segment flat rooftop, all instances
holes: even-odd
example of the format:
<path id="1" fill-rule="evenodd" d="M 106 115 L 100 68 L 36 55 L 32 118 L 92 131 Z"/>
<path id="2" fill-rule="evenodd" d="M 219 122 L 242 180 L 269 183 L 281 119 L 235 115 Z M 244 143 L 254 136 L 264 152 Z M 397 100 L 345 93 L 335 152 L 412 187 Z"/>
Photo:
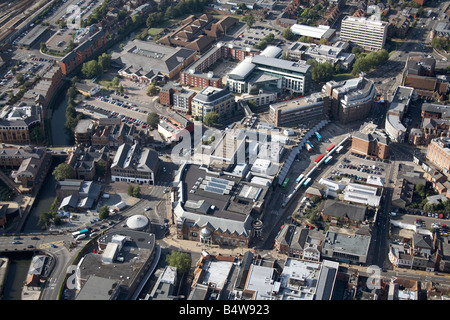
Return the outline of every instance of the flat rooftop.
<path id="1" fill-rule="evenodd" d="M 215 210 L 208 214 L 221 218 L 224 218 L 244 222 L 247 216 L 247 213 L 243 211 L 239 212 L 232 212 L 227 210 L 232 200 L 231 200 L 233 193 L 227 194 L 220 194 L 207 191 L 200 188 L 195 189 L 195 192 L 191 192 L 200 178 L 204 180 L 207 175 L 205 170 L 202 170 L 198 165 L 188 164 L 184 176 L 184 181 L 186 185 L 186 197 L 187 201 L 199 201 L 203 200 L 210 204 L 215 206 Z M 226 179 L 237 184 L 241 179 L 229 177 Z M 223 176 L 219 177 L 223 179 Z"/>

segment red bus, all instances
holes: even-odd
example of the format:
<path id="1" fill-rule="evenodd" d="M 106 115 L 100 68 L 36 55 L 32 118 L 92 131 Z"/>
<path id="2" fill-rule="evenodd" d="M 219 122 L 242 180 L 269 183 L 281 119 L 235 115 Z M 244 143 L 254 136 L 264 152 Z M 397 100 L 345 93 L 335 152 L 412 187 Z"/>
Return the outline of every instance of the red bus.
<path id="1" fill-rule="evenodd" d="M 322 154 L 316 158 L 315 161 L 317 163 L 325 156 Z"/>
<path id="2" fill-rule="evenodd" d="M 329 146 L 326 150 L 328 152 L 329 152 L 336 146 L 333 144 Z"/>

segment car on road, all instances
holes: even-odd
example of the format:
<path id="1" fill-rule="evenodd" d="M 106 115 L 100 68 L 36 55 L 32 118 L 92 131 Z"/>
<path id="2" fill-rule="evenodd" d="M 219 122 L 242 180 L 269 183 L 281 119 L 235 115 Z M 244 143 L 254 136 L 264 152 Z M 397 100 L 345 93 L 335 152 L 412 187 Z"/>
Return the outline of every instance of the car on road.
<path id="1" fill-rule="evenodd" d="M 53 248 L 57 248 L 57 246 L 56 245 L 52 243 L 52 244 L 49 245 Z"/>
<path id="2" fill-rule="evenodd" d="M 39 238 L 35 236 L 34 236 L 29 239 L 33 240 L 39 240 Z"/>
<path id="3" fill-rule="evenodd" d="M 148 211 L 152 208 L 148 207 L 147 207 L 143 210 Z"/>

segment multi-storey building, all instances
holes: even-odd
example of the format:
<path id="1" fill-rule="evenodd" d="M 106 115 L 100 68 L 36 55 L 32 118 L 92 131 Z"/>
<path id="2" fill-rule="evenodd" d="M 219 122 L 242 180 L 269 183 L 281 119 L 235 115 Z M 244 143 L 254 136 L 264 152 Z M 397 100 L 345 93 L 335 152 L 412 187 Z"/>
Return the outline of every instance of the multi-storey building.
<path id="1" fill-rule="evenodd" d="M 75 174 L 76 179 L 92 180 L 96 177 L 98 163 L 101 161 L 105 164 L 106 169 L 109 165 L 109 153 L 108 148 L 104 147 L 100 149 L 96 149 L 92 147 L 85 148 L 83 147 L 78 147 L 69 154 L 67 162 L 73 170 Z"/>
<path id="2" fill-rule="evenodd" d="M 34 190 L 45 178 L 47 172 L 51 165 L 51 154 L 47 152 L 45 148 L 33 147 L 28 146 L 23 148 L 0 148 L 0 164 L 2 167 L 12 169 L 11 176 L 16 184 L 18 190 L 22 193 L 28 193 Z"/>
<path id="3" fill-rule="evenodd" d="M 191 106 L 192 100 L 197 93 L 193 91 L 186 90 L 179 84 L 173 82 L 169 82 L 161 88 L 159 95 L 160 99 L 160 103 L 164 105 L 173 107 L 175 110 L 180 111 L 187 113 L 191 113 Z"/>
<path id="4" fill-rule="evenodd" d="M 125 143 L 138 143 L 143 146 L 149 145 L 153 140 L 152 136 L 149 135 L 147 131 L 137 129 L 136 126 L 127 124 L 120 121 L 114 123 L 105 121 L 105 119 L 100 119 L 97 124 L 93 131 L 91 139 L 91 145 L 97 147 L 101 147 L 105 146 L 109 148 L 114 149 Z M 117 119 L 116 117 L 111 119 Z"/>
<path id="5" fill-rule="evenodd" d="M 271 123 L 275 126 L 291 126 L 300 123 L 307 123 L 321 118 L 328 115 L 329 98 L 321 93 L 314 93 L 309 96 L 297 99 L 271 104 L 269 111 L 269 118 Z"/>
<path id="6" fill-rule="evenodd" d="M 351 150 L 352 152 L 375 158 L 386 159 L 389 157 L 389 143 L 388 139 L 385 135 L 378 131 L 375 130 L 370 132 L 361 132 L 357 131 L 352 134 L 352 143 Z"/>
<path id="7" fill-rule="evenodd" d="M 449 172 L 450 168 L 450 138 L 444 137 L 432 139 L 427 148 L 426 158 L 439 168 L 445 172 Z"/>
<path id="8" fill-rule="evenodd" d="M 391 140 L 399 142 L 403 142 L 406 136 L 406 128 L 402 122 L 403 116 L 408 110 L 409 105 L 413 95 L 414 89 L 408 87 L 398 86 L 395 91 L 386 116 L 385 127 L 386 132 L 390 135 Z"/>
<path id="9" fill-rule="evenodd" d="M 119 58 L 115 60 L 124 67 L 119 72 L 119 74 L 132 80 L 147 83 L 154 81 L 162 81 L 166 79 L 173 79 L 178 77 L 181 70 L 193 62 L 196 57 L 196 51 L 191 49 L 183 48 L 175 48 L 167 46 L 138 40 L 134 40 L 129 46 L 125 47 Z"/>
<path id="10" fill-rule="evenodd" d="M 322 88 L 322 92 L 330 98 L 330 107 L 331 115 L 334 119 L 339 121 L 343 124 L 366 118 L 370 111 L 372 106 L 373 98 L 375 94 L 375 87 L 373 82 L 363 77 L 352 79 L 340 82 L 331 81 L 326 83 Z"/>
<path id="11" fill-rule="evenodd" d="M 94 34 L 87 40 L 83 42 L 61 59 L 59 63 L 63 76 L 68 75 L 90 58 L 92 57 L 106 44 L 107 40 L 106 33 L 102 30 L 100 30 Z"/>
<path id="12" fill-rule="evenodd" d="M 285 91 L 297 95 L 303 95 L 309 92 L 311 80 L 310 66 L 303 61 L 296 62 L 280 59 L 281 49 L 269 45 L 261 54 L 246 58 L 239 64 L 228 74 L 227 85 L 230 92 L 256 94 L 261 90 L 273 92 L 281 92 Z"/>
<path id="13" fill-rule="evenodd" d="M 123 181 L 133 183 L 155 185 L 156 177 L 158 171 L 159 163 L 158 153 L 150 148 L 143 148 L 136 144 L 131 145 L 124 143 L 119 147 L 111 165 L 111 181 Z"/>
<path id="14" fill-rule="evenodd" d="M 32 141 L 30 134 L 33 129 L 38 127 L 43 130 L 43 118 L 41 105 L 35 103 L 23 106 L 18 106 L 6 107 L 0 114 L 0 143 L 27 144 L 35 143 L 38 141 Z"/>
<path id="15" fill-rule="evenodd" d="M 78 145 L 91 145 L 91 139 L 94 127 L 94 123 L 92 120 L 88 119 L 81 119 L 77 124 L 77 125 L 74 130 L 75 144 Z"/>
<path id="16" fill-rule="evenodd" d="M 342 20 L 340 38 L 345 41 L 348 41 L 361 47 L 365 50 L 372 51 L 382 50 L 385 44 L 388 26 L 386 22 L 379 20 L 371 19 L 364 17 L 359 17 L 347 16 Z"/>
<path id="17" fill-rule="evenodd" d="M 211 71 L 207 72 L 209 68 L 220 59 L 236 59 L 240 61 L 244 60 L 247 57 L 251 57 L 259 53 L 259 51 L 248 47 L 244 48 L 232 44 L 224 45 L 223 43 L 219 43 L 215 46 L 214 46 L 200 58 L 183 71 L 180 75 L 180 83 L 184 85 L 188 85 L 201 88 L 208 86 L 214 86 L 212 87 L 222 88 L 222 77 L 217 76 Z"/>
<path id="18" fill-rule="evenodd" d="M 216 112 L 220 117 L 224 117 L 232 115 L 237 110 L 236 105 L 235 98 L 228 90 L 211 87 L 206 87 L 198 93 L 192 100 L 192 116 L 204 117 L 210 112 Z"/>

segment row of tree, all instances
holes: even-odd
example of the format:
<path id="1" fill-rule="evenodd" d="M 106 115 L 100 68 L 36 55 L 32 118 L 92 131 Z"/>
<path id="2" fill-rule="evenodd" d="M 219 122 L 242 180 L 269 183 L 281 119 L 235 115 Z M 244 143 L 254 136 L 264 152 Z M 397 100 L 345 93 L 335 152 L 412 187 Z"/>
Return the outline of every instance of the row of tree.
<path id="1" fill-rule="evenodd" d="M 155 27 L 159 27 L 163 21 L 170 19 L 177 18 L 187 14 L 202 12 L 207 5 L 213 1 L 209 0 L 187 0 L 185 1 L 180 1 L 176 6 L 172 6 L 164 7 L 159 5 L 157 11 L 151 13 L 145 18 L 146 26 L 149 28 Z"/>

